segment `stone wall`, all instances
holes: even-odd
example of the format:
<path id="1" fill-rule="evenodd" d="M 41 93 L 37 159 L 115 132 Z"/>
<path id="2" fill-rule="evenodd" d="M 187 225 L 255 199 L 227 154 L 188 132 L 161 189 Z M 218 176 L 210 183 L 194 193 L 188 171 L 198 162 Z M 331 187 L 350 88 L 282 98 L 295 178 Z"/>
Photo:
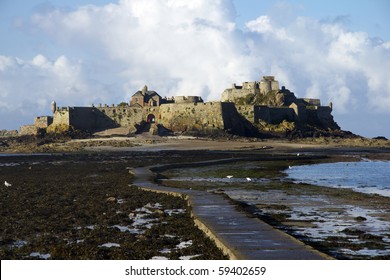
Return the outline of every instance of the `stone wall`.
<path id="1" fill-rule="evenodd" d="M 255 106 L 254 109 L 254 122 L 259 122 L 257 121 L 262 120 L 270 124 L 279 124 L 283 122 L 285 120 L 291 122 L 295 120 L 295 113 L 293 109 L 292 108 L 282 107 L 277 107 L 259 106 Z"/>
<path id="2" fill-rule="evenodd" d="M 0 137 L 11 137 L 18 136 L 19 132 L 16 130 L 9 130 L 4 129 L 0 130 Z"/>
<path id="3" fill-rule="evenodd" d="M 320 99 L 306 98 L 301 98 L 301 100 L 302 100 L 308 104 L 310 106 L 321 106 L 321 104 Z"/>
<path id="4" fill-rule="evenodd" d="M 275 80 L 274 76 L 263 76 L 263 77 L 260 82 L 260 91 L 262 94 L 266 94 L 271 91 L 278 91 L 279 89 L 279 82 Z"/>
<path id="5" fill-rule="evenodd" d="M 39 128 L 46 128 L 51 124 L 53 123 L 53 117 L 49 116 L 39 116 L 34 118 L 34 125 Z"/>
<path id="6" fill-rule="evenodd" d="M 243 117 L 249 121 L 253 123 L 255 122 L 255 115 L 254 110 L 255 106 L 253 105 L 235 105 L 236 108 L 238 113 Z"/>
<path id="7" fill-rule="evenodd" d="M 254 94 L 259 94 L 260 92 L 259 84 L 256 82 L 245 82 L 241 85 L 243 86 L 238 86 L 235 84 L 232 85 L 232 88 L 226 89 L 222 94 L 221 102 L 232 102 L 238 98 L 244 97 L 245 96 L 249 94 L 256 95 Z"/>
<path id="8" fill-rule="evenodd" d="M 64 124 L 67 125 L 71 125 L 70 122 L 69 108 L 67 107 L 61 107 L 63 108 L 58 108 L 55 112 L 53 116 L 53 125 L 57 126 L 58 125 Z"/>
<path id="9" fill-rule="evenodd" d="M 202 98 L 199 96 L 175 96 L 174 98 L 174 102 L 177 103 L 196 103 L 203 102 Z"/>
<path id="10" fill-rule="evenodd" d="M 292 103 L 289 107 L 294 110 L 295 117 L 295 121 L 299 122 L 300 123 L 307 123 L 307 111 L 306 106 L 300 104 Z"/>
<path id="11" fill-rule="evenodd" d="M 93 107 L 67 107 L 65 108 L 61 108 L 54 113 L 54 117 L 53 122 L 54 125 L 62 125 L 60 124 L 70 125 L 77 129 L 92 131 L 101 130 L 120 126 L 114 120 L 105 114 L 97 108 Z"/>
<path id="12" fill-rule="evenodd" d="M 219 129 L 224 129 L 224 123 L 222 115 L 222 109 L 221 102 L 208 102 L 206 103 L 196 103 L 174 104 L 164 104 L 160 106 L 157 122 L 170 130 L 178 132 L 181 131 L 194 131 L 207 132 Z"/>
<path id="13" fill-rule="evenodd" d="M 320 124 L 325 128 L 336 129 L 340 129 L 340 128 L 334 120 L 332 114 L 331 115 L 332 109 L 330 106 L 318 106 L 316 109 L 317 116 Z"/>
<path id="14" fill-rule="evenodd" d="M 38 128 L 34 125 L 23 125 L 25 126 L 21 126 L 19 131 L 19 135 L 36 135 L 38 131 Z"/>
<path id="15" fill-rule="evenodd" d="M 143 118 L 143 108 L 139 107 L 122 106 L 118 106 L 112 107 L 107 106 L 103 107 L 95 108 L 101 113 L 96 117 L 98 118 L 97 122 L 102 126 L 124 126 L 129 127 L 131 132 L 135 131 L 135 125 L 141 123 L 142 119 L 146 120 L 147 117 Z M 114 122 L 107 121 L 107 117 L 112 121 Z"/>

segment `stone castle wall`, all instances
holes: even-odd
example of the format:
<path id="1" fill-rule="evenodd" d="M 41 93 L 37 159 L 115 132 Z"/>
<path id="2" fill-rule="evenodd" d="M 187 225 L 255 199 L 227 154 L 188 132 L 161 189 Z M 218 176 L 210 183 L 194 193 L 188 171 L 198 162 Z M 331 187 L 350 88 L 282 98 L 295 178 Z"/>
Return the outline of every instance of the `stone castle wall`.
<path id="1" fill-rule="evenodd" d="M 255 118 L 255 114 L 254 109 L 255 111 L 255 106 L 251 105 L 235 105 L 236 108 L 238 113 L 250 122 L 254 123 L 256 121 Z"/>
<path id="2" fill-rule="evenodd" d="M 53 117 L 49 116 L 39 116 L 34 118 L 34 125 L 38 128 L 47 128 L 53 121 Z"/>
<path id="3" fill-rule="evenodd" d="M 224 123 L 221 102 L 209 102 L 205 103 L 196 103 L 174 104 L 164 104 L 160 106 L 157 122 L 167 128 L 173 131 L 201 131 L 205 132 L 215 130 L 224 129 Z"/>
<path id="4" fill-rule="evenodd" d="M 38 128 L 34 125 L 23 125 L 25 126 L 21 126 L 19 130 L 19 135 L 36 135 L 38 131 Z"/>
<path id="5" fill-rule="evenodd" d="M 196 103 L 203 102 L 202 98 L 198 96 L 175 96 L 174 98 L 174 102 L 177 103 Z"/>
<path id="6" fill-rule="evenodd" d="M 124 102 L 119 105 L 91 107 L 70 107 L 56 108 L 56 104 L 52 103 L 53 117 L 35 117 L 34 125 L 21 127 L 21 132 L 28 134 L 34 134 L 40 128 L 47 128 L 52 122 L 55 126 L 63 124 L 79 129 L 91 131 L 98 131 L 122 126 L 129 127 L 130 132 L 142 131 L 148 127 L 160 125 L 175 132 L 194 131 L 205 133 L 220 130 L 224 130 L 236 134 L 250 136 L 256 130 L 254 126 L 261 120 L 271 124 L 280 124 L 285 120 L 302 124 L 308 124 L 325 128 L 338 129 L 338 125 L 333 121 L 332 106 L 320 106 L 320 99 L 303 98 L 297 99 L 294 94 L 283 88 L 279 92 L 279 83 L 271 76 L 264 76 L 260 82 L 244 82 L 241 87 L 233 84 L 232 88 L 225 90 L 222 95 L 222 102 L 203 102 L 202 98 L 197 96 L 177 96 L 171 99 L 162 99 L 156 92 L 152 91 L 154 97 L 158 98 L 159 102 L 145 102 L 145 97 L 142 92 L 146 92 L 147 88 L 134 94 L 132 98 L 144 98 L 141 103 L 133 103 L 134 107 Z M 273 106 L 257 105 L 236 105 L 235 101 L 250 94 L 255 95 L 264 94 L 274 92 L 276 98 L 280 94 L 283 98 L 283 102 L 265 103 Z M 285 99 L 291 95 L 295 97 L 288 102 Z M 151 124 L 146 127 L 145 123 Z"/>
<path id="7" fill-rule="evenodd" d="M 243 86 L 238 86 L 235 84 L 232 85 L 232 88 L 226 89 L 222 94 L 221 102 L 232 102 L 238 98 L 240 98 L 250 94 L 254 95 L 255 94 L 259 94 L 260 92 L 259 83 L 255 82 L 245 82 L 241 85 Z"/>
<path id="8" fill-rule="evenodd" d="M 66 125 L 70 125 L 70 121 L 69 108 L 65 107 L 61 108 L 59 108 L 54 112 L 53 119 L 53 125 L 57 126 L 58 125 L 64 124 Z"/>
<path id="9" fill-rule="evenodd" d="M 260 120 L 262 120 L 270 124 L 279 124 L 283 122 L 285 120 L 291 122 L 295 121 L 296 119 L 294 110 L 292 108 L 282 107 L 278 107 L 258 106 L 254 106 L 254 120 L 256 123 Z"/>
<path id="10" fill-rule="evenodd" d="M 127 126 L 132 128 L 143 120 L 143 108 L 138 107 L 122 106 L 107 106 L 105 107 L 99 107 L 95 109 L 99 111 L 99 114 L 97 115 L 98 121 L 99 126 L 108 126 L 112 127 L 119 126 Z M 114 122 L 106 120 L 107 117 Z"/>

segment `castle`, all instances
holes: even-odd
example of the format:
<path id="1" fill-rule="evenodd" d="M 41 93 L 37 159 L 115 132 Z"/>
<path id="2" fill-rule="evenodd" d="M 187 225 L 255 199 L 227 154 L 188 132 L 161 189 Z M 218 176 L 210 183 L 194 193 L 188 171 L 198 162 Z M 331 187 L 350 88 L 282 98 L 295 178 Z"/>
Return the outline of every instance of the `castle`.
<path id="1" fill-rule="evenodd" d="M 40 129 L 44 129 L 49 126 L 68 125 L 80 130 L 97 131 L 118 127 L 128 127 L 131 133 L 145 131 L 145 127 L 154 131 L 160 128 L 174 132 L 197 132 L 206 134 L 218 131 L 226 131 L 230 133 L 239 135 L 252 136 L 259 132 L 259 123 L 278 125 L 285 121 L 295 123 L 299 125 L 308 125 L 322 129 L 331 130 L 340 129 L 333 119 L 331 102 L 328 106 L 322 106 L 319 99 L 298 98 L 290 91 L 283 87 L 279 90 L 279 84 L 273 76 L 264 76 L 260 81 L 250 82 L 244 82 L 241 87 L 233 84 L 232 88 L 227 89 L 223 92 L 221 101 L 215 102 L 204 102 L 200 96 L 177 96 L 170 98 L 162 98 L 157 92 L 149 90 L 147 86 L 133 94 L 129 102 L 116 105 L 93 105 L 89 107 L 58 107 L 53 100 L 51 107 L 54 116 L 36 117 L 33 125 L 22 126 L 19 134 L 35 134 Z"/>

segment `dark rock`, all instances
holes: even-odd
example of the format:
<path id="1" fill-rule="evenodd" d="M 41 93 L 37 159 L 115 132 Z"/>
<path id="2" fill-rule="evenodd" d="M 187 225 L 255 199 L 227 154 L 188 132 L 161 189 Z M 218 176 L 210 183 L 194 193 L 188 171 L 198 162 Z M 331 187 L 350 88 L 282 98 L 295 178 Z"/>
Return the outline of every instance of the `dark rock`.
<path id="1" fill-rule="evenodd" d="M 356 217 L 355 216 L 355 220 L 360 222 L 361 221 L 366 221 L 367 219 L 367 218 L 360 216 Z"/>
<path id="2" fill-rule="evenodd" d="M 378 140 L 388 140 L 386 137 L 382 136 L 378 136 L 371 139 Z"/>

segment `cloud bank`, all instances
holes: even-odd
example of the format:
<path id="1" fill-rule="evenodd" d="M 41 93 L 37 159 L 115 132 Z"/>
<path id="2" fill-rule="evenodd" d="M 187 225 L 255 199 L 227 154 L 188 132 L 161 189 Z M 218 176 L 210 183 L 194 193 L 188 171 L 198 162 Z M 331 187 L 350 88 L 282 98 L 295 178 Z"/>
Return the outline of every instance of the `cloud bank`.
<path id="1" fill-rule="evenodd" d="M 58 57 L 51 58 L 43 52 L 28 60 L 24 60 L 14 57 L 0 56 L 0 106 L 1 128 L 13 122 L 3 120 L 8 113 L 31 117 L 37 114 L 48 113 L 50 101 L 55 99 L 60 106 L 75 105 L 87 105 L 93 103 L 117 103 L 129 99 L 131 94 L 146 84 L 163 96 L 180 95 L 200 95 L 207 100 L 218 100 L 223 90 L 233 83 L 256 80 L 262 75 L 275 75 L 279 82 L 300 96 L 320 97 L 324 104 L 332 100 L 337 121 L 345 119 L 347 126 L 355 128 L 350 120 L 353 115 L 361 118 L 362 111 L 382 117 L 390 116 L 390 81 L 388 71 L 390 67 L 390 43 L 371 38 L 365 32 L 352 32 L 339 21 L 321 21 L 311 18 L 279 14 L 261 15 L 247 22 L 242 30 L 235 25 L 236 13 L 232 1 L 214 1 L 198 0 L 189 2 L 182 0 L 123 0 L 105 6 L 84 6 L 72 11 L 58 8 L 45 9 L 32 15 L 28 24 L 33 31 L 49 38 L 61 52 Z"/>

